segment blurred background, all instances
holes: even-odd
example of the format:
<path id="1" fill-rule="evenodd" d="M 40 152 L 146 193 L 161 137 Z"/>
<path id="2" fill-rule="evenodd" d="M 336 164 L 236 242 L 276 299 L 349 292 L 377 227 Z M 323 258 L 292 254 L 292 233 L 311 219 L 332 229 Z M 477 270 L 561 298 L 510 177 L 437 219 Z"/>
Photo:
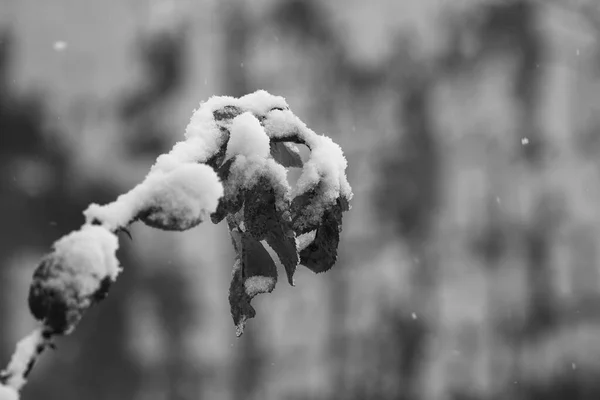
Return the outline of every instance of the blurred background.
<path id="1" fill-rule="evenodd" d="M 345 0 L 106 0 L 0 0 L 0 361 L 5 366 L 17 340 L 35 326 L 25 303 L 32 271 L 54 240 L 83 224 L 82 212 L 90 202 L 106 203 L 142 180 L 156 157 L 180 140 L 194 108 L 213 94 L 241 95 L 260 89 L 286 97 L 293 111 L 315 131 L 327 134 L 343 147 L 349 162 L 348 176 L 355 193 L 352 211 L 346 214 L 338 264 L 329 272 L 318 276 L 301 266 L 293 289 L 282 279 L 273 293 L 253 300 L 257 313 L 240 339 L 236 339 L 227 296 L 234 254 L 225 226 L 206 223 L 187 233 L 166 233 L 137 224 L 132 227 L 133 242 L 122 235 L 119 257 L 125 270 L 102 305 L 91 310 L 75 332 L 58 342 L 58 351 L 45 354 L 24 390 L 23 400 L 222 400 L 323 400 L 396 399 L 401 400 L 600 399 L 600 211 L 600 4 L 594 0 Z"/>

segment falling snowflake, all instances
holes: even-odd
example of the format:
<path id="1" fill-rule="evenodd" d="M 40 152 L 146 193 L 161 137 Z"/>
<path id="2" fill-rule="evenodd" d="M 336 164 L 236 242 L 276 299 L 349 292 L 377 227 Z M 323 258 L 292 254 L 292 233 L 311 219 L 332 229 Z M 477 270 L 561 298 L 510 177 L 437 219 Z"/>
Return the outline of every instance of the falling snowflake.
<path id="1" fill-rule="evenodd" d="M 413 312 L 411 316 L 412 316 L 412 319 L 416 320 L 417 318 L 417 317 L 416 313 Z"/>
<path id="2" fill-rule="evenodd" d="M 529 144 L 529 139 L 527 138 L 522 138 L 521 141 L 522 145 L 526 145 Z"/>
<path id="3" fill-rule="evenodd" d="M 56 41 L 55 43 L 54 41 L 53 47 L 55 51 L 64 51 L 67 47 L 67 43 L 63 41 Z"/>

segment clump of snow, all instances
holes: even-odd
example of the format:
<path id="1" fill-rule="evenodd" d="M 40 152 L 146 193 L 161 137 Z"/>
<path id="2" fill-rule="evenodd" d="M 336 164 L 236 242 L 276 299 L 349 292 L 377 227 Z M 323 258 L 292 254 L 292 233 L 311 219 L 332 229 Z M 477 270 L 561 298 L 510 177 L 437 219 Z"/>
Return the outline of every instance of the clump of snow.
<path id="1" fill-rule="evenodd" d="M 258 294 L 265 293 L 270 293 L 274 288 L 276 284 L 276 280 L 274 277 L 262 276 L 252 276 L 244 281 L 244 286 L 246 294 L 251 298 Z"/>
<path id="2" fill-rule="evenodd" d="M 19 395 L 17 391 L 11 387 L 2 385 L 0 383 L 0 400 L 19 400 Z"/>
<path id="3" fill-rule="evenodd" d="M 98 281 L 108 277 L 114 281 L 119 273 L 120 269 L 116 254 L 118 247 L 118 238 L 112 233 L 101 226 L 85 225 L 80 230 L 71 233 L 58 240 L 54 245 L 54 256 L 68 262 L 64 265 L 70 270 L 64 272 L 77 276 L 76 281 L 84 292 L 95 291 L 98 285 Z"/>
<path id="4" fill-rule="evenodd" d="M 314 240 L 316 236 L 316 230 L 314 230 L 298 236 L 297 239 L 297 244 L 298 242 L 297 248 L 299 252 L 300 252 L 309 246 Z"/>
<path id="5" fill-rule="evenodd" d="M 269 112 L 263 124 L 266 132 L 269 137 L 272 138 L 282 139 L 287 137 L 296 136 L 302 138 L 307 135 L 300 132 L 310 130 L 306 126 L 293 112 L 288 109 L 284 110 L 277 110 L 277 109 Z"/>
<path id="6" fill-rule="evenodd" d="M 340 147 L 329 138 L 325 136 L 317 135 L 307 137 L 311 149 L 311 153 L 309 158 L 305 164 L 301 175 L 298 180 L 295 190 L 296 194 L 304 192 L 313 188 L 319 183 L 323 183 L 323 195 L 327 201 L 332 202 L 339 196 L 345 177 L 345 171 L 347 164 L 346 160 Z"/>
<path id="7" fill-rule="evenodd" d="M 170 152 L 162 155 L 158 157 L 150 172 L 158 172 L 156 171 L 168 172 L 185 163 L 198 163 L 205 162 L 218 152 L 227 139 L 226 135 L 220 130 L 218 125 L 213 116 L 214 111 L 229 105 L 237 105 L 239 100 L 235 98 L 227 96 L 213 96 L 205 102 L 201 103 L 199 108 L 193 112 L 192 116 L 185 130 L 185 141 L 181 141 L 175 144 Z"/>
<path id="8" fill-rule="evenodd" d="M 209 214 L 215 211 L 219 200 L 223 193 L 223 187 L 215 171 L 209 166 L 202 164 L 183 164 L 166 173 L 156 171 L 149 174 L 144 181 L 127 193 L 120 196 L 113 202 L 103 206 L 95 204 L 90 205 L 84 214 L 88 223 L 98 221 L 111 230 L 126 226 L 130 223 L 139 215 L 147 211 L 152 211 L 144 217 L 153 226 L 177 229 L 187 229 L 198 224 Z"/>
<path id="9" fill-rule="evenodd" d="M 272 109 L 290 109 L 284 97 L 273 95 L 264 90 L 259 90 L 241 97 L 238 101 L 238 105 L 246 110 L 247 110 L 259 115 L 264 115 Z"/>
<path id="10" fill-rule="evenodd" d="M 148 187 L 145 207 L 154 210 L 144 221 L 150 225 L 162 228 L 182 230 L 189 229 L 204 220 L 208 215 L 216 210 L 219 200 L 223 194 L 223 187 L 216 173 L 212 168 L 202 164 L 190 164 L 181 166 L 170 173 L 160 177 Z"/>
<path id="11" fill-rule="evenodd" d="M 226 160 L 236 155 L 242 155 L 246 157 L 255 157 L 267 158 L 270 152 L 270 141 L 259 121 L 252 113 L 246 112 L 234 118 L 230 130 L 230 137 L 227 145 L 226 154 Z"/>
<path id="12" fill-rule="evenodd" d="M 25 376 L 31 361 L 36 359 L 39 354 L 39 349 L 45 347 L 47 340 L 43 334 L 42 329 L 37 329 L 18 342 L 14 353 L 5 371 L 11 376 L 7 379 L 6 386 L 0 385 L 0 400 L 12 397 L 3 397 L 3 390 L 5 396 L 9 396 L 11 388 L 17 396 L 12 398 L 18 399 L 18 390 L 23 387 L 26 382 Z"/>

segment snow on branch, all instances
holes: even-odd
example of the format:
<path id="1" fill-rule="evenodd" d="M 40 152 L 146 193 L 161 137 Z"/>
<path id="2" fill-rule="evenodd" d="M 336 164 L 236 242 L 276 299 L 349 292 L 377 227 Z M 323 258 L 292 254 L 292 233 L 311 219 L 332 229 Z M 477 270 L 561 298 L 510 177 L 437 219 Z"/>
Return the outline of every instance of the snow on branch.
<path id="1" fill-rule="evenodd" d="M 50 253 L 43 257 L 34 273 L 28 300 L 31 313 L 41 323 L 39 328 L 19 342 L 7 368 L 0 373 L 0 400 L 15 400 L 37 359 L 47 347 L 53 347 L 53 337 L 72 333 L 88 308 L 104 299 L 121 271 L 116 255 L 118 244 L 117 234 L 138 220 L 151 227 L 169 231 L 189 230 L 210 217 L 214 224 L 226 219 L 236 255 L 229 295 L 231 312 L 238 337 L 243 333 L 246 321 L 257 314 L 249 302 L 258 294 L 271 292 L 275 287 L 278 275 L 275 262 L 265 248 L 264 243 L 270 246 L 283 266 L 289 283 L 294 286 L 294 272 L 300 263 L 317 273 L 329 270 L 336 262 L 342 224 L 342 213 L 349 210 L 352 191 L 346 176 L 347 163 L 341 148 L 328 137 L 316 134 L 291 112 L 284 98 L 260 90 L 242 97 L 213 96 L 194 111 L 185 133 L 185 140 L 176 143 L 169 153 L 159 156 L 142 182 L 107 205 L 92 204 L 84 211 L 85 223 L 81 228 L 56 241 Z M 295 189 L 287 182 L 287 170 L 290 166 L 303 169 Z M 311 152 L 304 163 L 297 148 L 297 144 L 306 145 Z"/>

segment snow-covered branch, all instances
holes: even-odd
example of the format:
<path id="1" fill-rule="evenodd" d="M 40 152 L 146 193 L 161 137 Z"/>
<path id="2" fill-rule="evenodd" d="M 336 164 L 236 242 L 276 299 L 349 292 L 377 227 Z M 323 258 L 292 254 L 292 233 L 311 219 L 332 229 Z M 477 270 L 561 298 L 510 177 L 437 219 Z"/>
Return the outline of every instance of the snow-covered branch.
<path id="1" fill-rule="evenodd" d="M 226 218 L 236 254 L 229 298 L 237 336 L 241 335 L 247 320 L 255 316 L 255 310 L 249 303 L 256 294 L 272 292 L 278 279 L 275 262 L 265 248 L 263 241 L 271 247 L 284 267 L 289 283 L 293 285 L 293 275 L 299 263 L 316 272 L 328 271 L 336 261 L 342 223 L 342 212 L 349 210 L 352 191 L 345 173 L 347 164 L 341 148 L 328 137 L 316 134 L 291 112 L 284 98 L 260 90 L 242 97 L 213 96 L 194 112 L 185 132 L 185 140 L 175 144 L 169 153 L 159 156 L 143 181 L 111 203 L 103 205 L 91 204 L 84 212 L 86 222 L 81 228 L 56 241 L 50 253 L 43 257 L 34 274 L 29 295 L 29 309 L 42 326 L 18 343 L 8 367 L 0 373 L 0 400 L 16 399 L 37 358 L 52 342 L 54 336 L 71 334 L 88 308 L 104 299 L 121 271 L 116 255 L 118 247 L 117 233 L 138 220 L 151 227 L 172 231 L 183 231 L 194 227 L 209 217 L 216 224 Z M 294 189 L 287 182 L 287 170 L 290 166 L 304 169 Z M 296 144 L 306 145 L 310 151 L 309 159 L 303 162 Z"/>

